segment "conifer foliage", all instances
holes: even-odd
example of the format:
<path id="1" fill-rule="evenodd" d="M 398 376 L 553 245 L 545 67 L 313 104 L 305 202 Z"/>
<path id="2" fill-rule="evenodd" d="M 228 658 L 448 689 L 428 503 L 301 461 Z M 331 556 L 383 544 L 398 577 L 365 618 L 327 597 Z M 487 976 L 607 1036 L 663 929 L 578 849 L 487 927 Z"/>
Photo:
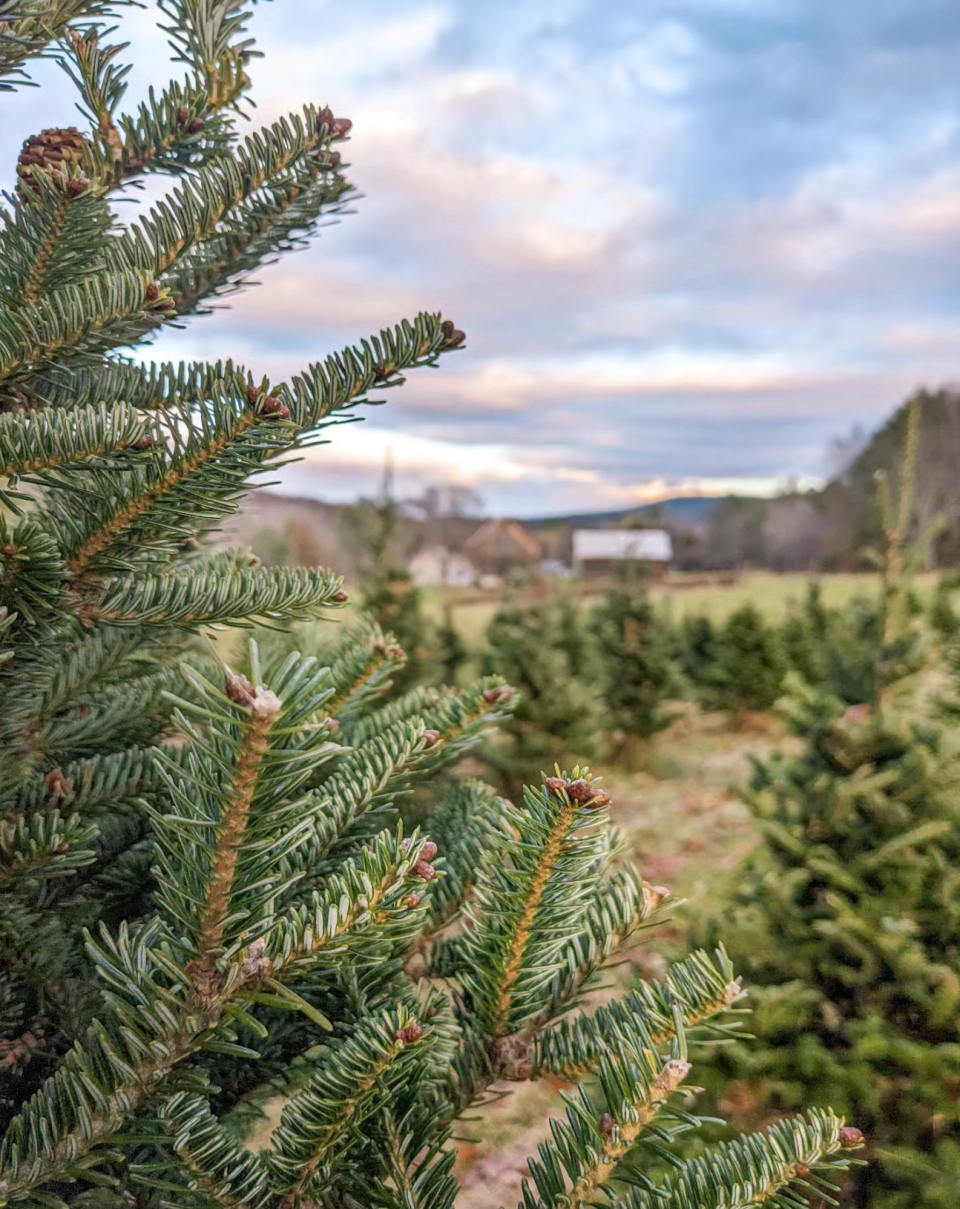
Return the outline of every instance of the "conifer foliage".
<path id="1" fill-rule="evenodd" d="M 602 966 L 664 902 L 623 859 L 607 820 L 608 797 L 584 769 L 549 778 L 512 805 L 478 784 L 438 776 L 516 704 L 514 689 L 494 675 L 466 689 L 390 691 L 404 653 L 374 622 L 360 622 L 331 644 L 316 616 L 347 603 L 339 577 L 327 570 L 260 567 L 245 551 L 206 551 L 202 542 L 256 478 L 372 391 L 462 345 L 464 335 L 437 315 L 422 315 L 318 363 L 286 383 L 271 383 L 232 363 L 137 365 L 123 352 L 237 285 L 264 259 L 291 247 L 347 194 L 337 143 L 351 124 L 313 106 L 241 141 L 235 126 L 253 52 L 242 8 L 219 0 L 163 0 L 169 35 L 187 75 L 124 116 L 122 47 L 106 45 L 100 0 L 27 0 L 0 28 L 0 78 L 14 87 L 36 54 L 55 53 L 78 85 L 89 130 L 52 129 L 28 138 L 0 238 L 0 452 L 5 515 L 0 541 L 0 1100 L 0 1206 L 24 1209 L 152 1209 L 164 1205 L 260 1209 L 443 1209 L 455 1203 L 453 1125 L 496 1082 L 550 1076 L 598 1089 L 576 1094 L 532 1165 L 524 1206 L 583 1208 L 609 1193 L 622 1207 L 796 1205 L 820 1196 L 849 1165 L 861 1135 L 828 1112 L 815 1112 L 650 1178 L 672 1138 L 697 1123 L 685 1107 L 690 1043 L 717 1033 L 742 991 L 724 952 L 696 954 L 591 1017 L 571 1012 Z M 108 202 L 130 180 L 153 170 L 181 175 L 181 184 L 131 227 L 117 227 Z M 314 619 L 295 633 L 271 629 L 245 645 L 228 668 L 198 637 L 212 625 L 284 621 Z M 265 1097 L 285 1103 L 266 1139 L 250 1134 Z"/>
<path id="2" fill-rule="evenodd" d="M 721 1068 L 748 1080 L 759 1116 L 814 1102 L 853 1112 L 869 1134 L 872 1161 L 859 1172 L 853 1202 L 864 1209 L 944 1209 L 956 1203 L 956 1177 L 960 1167 L 960 1044 L 960 757 L 955 738 L 916 697 L 909 675 L 917 665 L 917 636 L 906 601 L 913 551 L 903 545 L 908 528 L 913 462 L 908 440 L 897 502 L 881 494 L 883 527 L 887 539 L 873 650 L 872 699 L 851 705 L 791 674 L 784 706 L 789 726 L 804 743 L 801 753 L 758 761 L 745 799 L 761 825 L 764 843 L 746 871 L 742 914 L 730 938 L 752 984 L 756 1010 L 752 1024 L 764 1044 L 727 1051 Z"/>
<path id="3" fill-rule="evenodd" d="M 650 739 L 671 721 L 662 706 L 670 683 L 670 635 L 657 616 L 649 596 L 645 591 L 641 573 L 628 565 L 592 616 L 591 626 L 597 650 L 603 700 L 608 719 L 621 734 L 628 749 L 633 741 Z"/>

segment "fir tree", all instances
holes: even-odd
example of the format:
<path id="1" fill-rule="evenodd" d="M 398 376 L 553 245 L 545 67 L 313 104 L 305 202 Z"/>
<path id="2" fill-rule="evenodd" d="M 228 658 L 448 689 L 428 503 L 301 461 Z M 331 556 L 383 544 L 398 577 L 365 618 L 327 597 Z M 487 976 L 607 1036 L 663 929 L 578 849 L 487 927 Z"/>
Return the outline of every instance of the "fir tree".
<path id="1" fill-rule="evenodd" d="M 509 792 L 514 793 L 541 768 L 548 767 L 551 754 L 557 750 L 576 750 L 592 756 L 600 740 L 600 697 L 587 673 L 585 643 L 580 629 L 571 622 L 572 603 L 561 597 L 535 603 L 506 602 L 487 627 L 482 669 L 489 674 L 505 675 L 508 668 L 510 681 L 519 690 L 519 704 L 511 724 L 488 753 L 493 764 L 501 773 Z"/>
<path id="2" fill-rule="evenodd" d="M 936 634 L 945 642 L 951 642 L 960 630 L 960 620 L 954 607 L 953 598 L 956 587 L 955 578 L 943 576 L 939 579 L 929 606 L 929 621 Z"/>
<path id="3" fill-rule="evenodd" d="M 784 673 L 783 656 L 775 633 L 764 621 L 757 609 L 751 605 L 744 605 L 730 616 L 718 635 L 716 646 L 716 657 L 709 676 L 711 698 L 714 705 L 728 711 L 735 720 L 741 718 L 745 710 L 768 710 L 779 696 Z"/>
<path id="4" fill-rule="evenodd" d="M 454 620 L 453 611 L 448 601 L 444 603 L 443 620 L 436 633 L 434 657 L 440 669 L 443 682 L 448 685 L 455 685 L 459 682 L 460 672 L 468 659 L 468 653 Z"/>
<path id="5" fill-rule="evenodd" d="M 960 1044 L 960 755 L 953 735 L 925 716 L 910 692 L 912 621 L 903 601 L 912 554 L 901 547 L 908 517 L 911 454 L 907 448 L 898 510 L 885 505 L 888 550 L 884 557 L 874 701 L 851 705 L 792 676 L 784 706 L 790 727 L 804 745 L 801 753 L 757 762 L 746 800 L 761 826 L 764 842 L 748 869 L 734 951 L 756 984 L 754 1027 L 764 1044 L 748 1052 L 737 1047 L 726 1054 L 721 1068 L 750 1082 L 755 1110 L 775 1113 L 808 1103 L 829 1103 L 867 1123 L 875 1160 L 859 1173 L 854 1200 L 863 1209 L 943 1209 L 956 1203 L 956 1178 L 960 1153 Z"/>
<path id="6" fill-rule="evenodd" d="M 585 773 L 550 778 L 515 807 L 470 781 L 439 792 L 436 777 L 512 707 L 516 694 L 496 677 L 460 691 L 388 694 L 403 657 L 390 636 L 365 622 L 331 646 L 322 627 L 250 641 L 230 669 L 196 637 L 210 625 L 310 617 L 346 603 L 339 577 L 320 569 L 260 568 L 245 552 L 208 552 L 201 542 L 259 474 L 373 389 L 463 343 L 462 332 L 428 314 L 333 357 L 286 383 L 270 383 L 229 362 L 142 367 L 121 355 L 172 318 L 191 314 L 304 232 L 346 192 L 334 143 L 350 124 L 313 107 L 240 143 L 234 123 L 253 50 L 237 6 L 168 0 L 163 9 L 186 78 L 122 116 L 123 67 L 93 20 L 106 12 L 99 0 L 46 5 L 36 0 L 0 31 L 0 78 L 14 84 L 52 41 L 79 86 L 92 131 L 49 130 L 28 140 L 0 239 L 3 506 L 0 677 L 3 770 L 0 831 L 0 1205 L 23 1209 L 160 1207 L 442 1209 L 455 1203 L 453 1124 L 498 1080 L 543 1076 L 599 1087 L 574 1099 L 532 1165 L 525 1206 L 587 1206 L 609 1189 L 622 1205 L 737 1209 L 818 1195 L 848 1166 L 861 1134 L 829 1113 L 816 1112 L 677 1166 L 654 1191 L 646 1171 L 695 1119 L 686 1109 L 689 1044 L 712 1034 L 742 992 L 724 953 L 695 955 L 593 1016 L 570 1013 L 601 967 L 665 899 L 622 860 L 608 828 L 607 797 Z M 155 170 L 182 173 L 182 185 L 128 230 L 116 228 L 107 201 L 130 179 Z M 265 1145 L 249 1145 L 248 1125 L 265 1093 L 287 1098 Z M 426 781 L 433 786 L 427 837 L 409 794 Z"/>
<path id="7" fill-rule="evenodd" d="M 591 629 L 597 649 L 601 693 L 607 719 L 623 737 L 623 744 L 635 763 L 651 738 L 670 723 L 670 717 L 663 711 L 663 704 L 671 679 L 670 654 L 670 635 L 660 623 L 639 573 L 629 569 L 624 571 L 591 617 Z"/>
<path id="8" fill-rule="evenodd" d="M 678 634 L 678 658 L 683 675 L 698 691 L 709 683 L 710 675 L 716 656 L 716 633 L 710 618 L 704 615 L 693 615 L 683 617 Z"/>

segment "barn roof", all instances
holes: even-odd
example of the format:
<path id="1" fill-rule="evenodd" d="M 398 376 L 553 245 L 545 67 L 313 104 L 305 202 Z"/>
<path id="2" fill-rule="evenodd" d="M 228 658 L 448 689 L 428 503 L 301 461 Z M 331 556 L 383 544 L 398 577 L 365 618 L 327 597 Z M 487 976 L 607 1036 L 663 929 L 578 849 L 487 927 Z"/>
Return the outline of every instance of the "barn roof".
<path id="1" fill-rule="evenodd" d="M 504 545 L 513 546 L 521 556 L 531 559 L 539 558 L 541 551 L 540 543 L 518 521 L 502 518 L 488 520 L 477 529 L 465 543 L 464 548 L 473 553 L 487 552 L 495 548 L 503 549 Z"/>
<path id="2" fill-rule="evenodd" d="M 573 555 L 575 561 L 592 560 L 622 560 L 633 559 L 652 562 L 668 562 L 672 557 L 672 544 L 670 534 L 663 530 L 593 529 L 576 529 L 573 533 Z"/>

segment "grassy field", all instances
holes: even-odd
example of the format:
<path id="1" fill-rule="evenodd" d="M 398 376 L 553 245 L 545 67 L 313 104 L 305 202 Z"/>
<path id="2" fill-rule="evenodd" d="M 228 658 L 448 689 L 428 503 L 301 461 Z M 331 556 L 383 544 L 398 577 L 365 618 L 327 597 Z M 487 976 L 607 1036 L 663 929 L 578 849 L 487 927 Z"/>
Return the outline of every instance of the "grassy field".
<path id="1" fill-rule="evenodd" d="M 778 622 L 785 616 L 791 604 L 802 599 L 810 582 L 815 578 L 821 585 L 824 602 L 829 606 L 841 606 L 859 593 L 873 594 L 878 590 L 878 577 L 872 574 L 838 574 L 813 577 L 805 574 L 780 574 L 769 572 L 746 572 L 726 582 L 702 576 L 672 576 L 664 582 L 651 585 L 651 594 L 669 618 L 678 620 L 687 615 L 706 614 L 713 622 L 721 622 L 742 604 L 755 604 L 769 621 Z M 473 652 L 480 648 L 484 631 L 500 605 L 501 597 L 498 593 L 481 594 L 475 589 L 452 590 L 430 589 L 424 592 L 425 607 L 430 616 L 439 621 L 446 603 L 451 607 L 455 623 L 468 649 Z M 560 581 L 557 588 L 573 592 L 588 606 L 602 595 L 604 586 Z M 932 590 L 936 577 L 921 577 L 915 586 L 922 597 Z"/>

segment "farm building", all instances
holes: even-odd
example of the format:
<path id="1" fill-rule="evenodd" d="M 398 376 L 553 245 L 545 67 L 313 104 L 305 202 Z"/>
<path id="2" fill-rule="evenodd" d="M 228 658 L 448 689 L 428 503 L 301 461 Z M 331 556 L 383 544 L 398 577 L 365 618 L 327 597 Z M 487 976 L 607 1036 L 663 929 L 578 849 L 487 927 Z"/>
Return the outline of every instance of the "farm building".
<path id="1" fill-rule="evenodd" d="M 612 575 L 618 566 L 630 561 L 641 564 L 654 575 L 663 574 L 669 565 L 673 554 L 670 534 L 663 530 L 595 529 L 576 529 L 573 533 L 573 563 L 575 572 L 586 577 Z"/>
<path id="2" fill-rule="evenodd" d="M 457 587 L 469 587 L 474 585 L 478 576 L 477 570 L 472 562 L 465 556 L 440 545 L 432 545 L 421 550 L 410 560 L 409 571 L 414 582 L 418 587 L 434 586 Z"/>
<path id="3" fill-rule="evenodd" d="M 463 548 L 464 552 L 482 575 L 504 577 L 515 569 L 536 564 L 541 558 L 541 545 L 526 528 L 517 521 L 506 519 L 491 519 L 482 524 L 466 541 Z"/>

